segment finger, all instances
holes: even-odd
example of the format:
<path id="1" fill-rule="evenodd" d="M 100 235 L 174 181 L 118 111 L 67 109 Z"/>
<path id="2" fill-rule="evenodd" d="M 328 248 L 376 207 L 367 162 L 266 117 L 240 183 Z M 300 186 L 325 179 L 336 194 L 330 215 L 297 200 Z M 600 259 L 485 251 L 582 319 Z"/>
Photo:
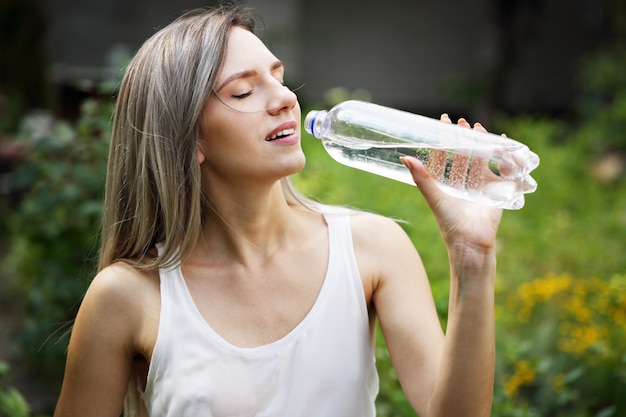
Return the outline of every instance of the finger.
<path id="1" fill-rule="evenodd" d="M 497 164 L 498 169 L 499 173 L 498 175 L 503 176 L 509 176 L 513 174 L 514 170 L 514 165 L 509 161 L 505 159 L 501 159 Z M 478 121 L 474 125 L 474 129 L 487 133 L 487 131 Z M 504 138 L 508 137 L 503 132 L 500 136 Z"/>
<path id="2" fill-rule="evenodd" d="M 473 156 L 470 164 L 467 181 L 467 189 L 482 189 L 488 174 L 492 173 L 488 170 L 487 161 L 480 151 Z M 481 132 L 488 133 L 488 132 L 480 122 L 474 122 L 473 129 Z"/>
<path id="3" fill-rule="evenodd" d="M 465 187 L 466 179 L 470 160 L 469 156 L 458 153 L 453 155 L 453 161 L 450 170 L 449 180 L 449 184 L 453 187 L 459 190 L 463 190 Z"/>
<path id="4" fill-rule="evenodd" d="M 434 196 L 440 191 L 437 186 L 433 178 L 429 174 L 426 168 L 419 160 L 414 157 L 408 156 L 404 156 L 399 159 L 408 168 L 416 185 L 424 196 L 429 205 L 432 207 L 434 203 L 435 198 Z"/>
<path id="5" fill-rule="evenodd" d="M 469 123 L 465 118 L 459 118 L 457 122 L 458 125 L 465 127 L 471 127 Z"/>
<path id="6" fill-rule="evenodd" d="M 461 190 L 465 188 L 465 184 L 470 160 L 469 156 L 459 153 L 455 153 L 453 157 L 452 164 L 450 169 L 449 180 L 449 184 L 455 188 Z M 466 128 L 471 128 L 470 124 L 463 118 L 460 118 L 457 123 L 460 126 Z"/>
<path id="7" fill-rule="evenodd" d="M 431 177 L 436 179 L 443 180 L 445 172 L 447 162 L 448 152 L 444 150 L 436 149 L 431 149 L 429 152 L 428 163 L 427 161 L 426 167 Z M 440 116 L 440 120 L 445 123 L 451 124 L 452 122 L 448 114 L 444 113 Z"/>
<path id="8" fill-rule="evenodd" d="M 447 161 L 448 156 L 448 152 L 444 150 L 435 149 L 431 149 L 429 152 L 428 162 L 426 167 L 430 175 L 434 178 L 443 179 L 445 172 Z"/>
<path id="9" fill-rule="evenodd" d="M 481 123 L 477 122 L 473 125 L 474 130 L 482 131 L 483 132 L 487 133 L 487 131 L 483 126 Z"/>

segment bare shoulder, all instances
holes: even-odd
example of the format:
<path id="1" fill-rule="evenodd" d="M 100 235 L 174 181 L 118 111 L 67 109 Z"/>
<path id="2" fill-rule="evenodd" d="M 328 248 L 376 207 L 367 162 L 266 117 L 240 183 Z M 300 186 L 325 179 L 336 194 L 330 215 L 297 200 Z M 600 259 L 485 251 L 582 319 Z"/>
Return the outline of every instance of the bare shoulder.
<path id="1" fill-rule="evenodd" d="M 103 330 L 114 330 L 117 336 L 125 338 L 129 346 L 137 346 L 143 344 L 140 339 L 145 331 L 146 318 L 153 312 L 158 315 L 160 300 L 158 274 L 140 271 L 125 263 L 118 262 L 103 269 L 96 275 L 89 287 L 82 303 L 77 320 L 77 324 L 82 320 L 88 323 L 110 324 Z M 158 320 L 158 317 L 150 317 L 150 321 Z"/>
<path id="2" fill-rule="evenodd" d="M 355 247 L 367 250 L 368 249 L 378 251 L 386 249 L 384 248 L 393 249 L 408 245 L 413 248 L 412 244 L 408 236 L 402 227 L 395 220 L 381 215 L 365 212 L 357 212 L 351 215 L 352 230 Z"/>
<path id="3" fill-rule="evenodd" d="M 93 280 L 87 292 L 86 298 L 89 302 L 96 303 L 103 302 L 111 308 L 117 309 L 121 308 L 127 311 L 139 305 L 142 299 L 154 295 L 154 291 L 158 291 L 158 278 L 154 273 L 140 271 L 130 265 L 123 262 L 118 262 L 105 268 L 98 273 Z"/>
<path id="4" fill-rule="evenodd" d="M 148 358 L 156 336 L 156 331 L 152 323 L 159 309 L 150 307 L 150 303 L 158 303 L 158 278 L 149 273 L 140 272 L 125 263 L 117 263 L 101 270 L 91 282 L 75 320 L 68 350 L 65 376 L 55 416 L 107 416 L 120 415 L 126 389 L 131 374 L 134 361 L 140 356 Z"/>
<path id="5" fill-rule="evenodd" d="M 354 213 L 351 218 L 353 242 L 357 261 L 367 299 L 371 299 L 383 282 L 400 277 L 405 277 L 407 271 L 421 267 L 421 261 L 417 252 L 410 239 L 402 227 L 394 219 L 371 213 Z"/>

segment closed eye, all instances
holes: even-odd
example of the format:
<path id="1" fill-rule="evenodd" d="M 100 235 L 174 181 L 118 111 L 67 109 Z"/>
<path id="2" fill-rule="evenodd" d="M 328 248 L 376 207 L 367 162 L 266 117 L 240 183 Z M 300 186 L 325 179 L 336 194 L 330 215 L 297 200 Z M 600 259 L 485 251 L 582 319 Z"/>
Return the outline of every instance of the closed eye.
<path id="1" fill-rule="evenodd" d="M 252 91 L 250 91 L 240 94 L 233 94 L 232 97 L 236 99 L 243 99 L 250 96 L 252 93 Z"/>

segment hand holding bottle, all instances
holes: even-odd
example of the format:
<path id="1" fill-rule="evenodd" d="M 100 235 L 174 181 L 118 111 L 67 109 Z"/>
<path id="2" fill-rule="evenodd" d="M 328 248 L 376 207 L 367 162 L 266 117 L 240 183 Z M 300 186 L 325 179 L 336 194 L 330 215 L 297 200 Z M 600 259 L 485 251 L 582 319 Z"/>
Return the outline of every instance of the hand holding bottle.
<path id="1" fill-rule="evenodd" d="M 434 214 L 448 248 L 453 251 L 462 246 L 464 251 L 469 247 L 479 251 L 489 251 L 494 248 L 496 234 L 502 214 L 502 209 L 488 206 L 463 199 L 458 199 L 443 191 L 436 183 L 437 175 L 443 175 L 443 170 L 435 163 L 429 163 L 429 170 L 417 158 L 410 156 L 401 157 L 402 162 L 409 170 L 416 184 L 424 196 Z M 467 164 L 462 155 L 456 155 L 450 170 L 451 181 L 455 181 L 455 172 L 463 172 L 455 164 L 463 165 Z M 444 164 L 447 152 L 443 150 L 433 150 L 444 154 L 440 156 L 435 153 L 430 161 L 441 159 Z M 457 125 L 470 129 L 471 127 L 465 119 L 460 119 Z M 451 123 L 449 116 L 444 114 L 441 118 L 442 122 Z M 474 127 L 475 130 L 486 132 L 483 126 L 477 123 Z"/>

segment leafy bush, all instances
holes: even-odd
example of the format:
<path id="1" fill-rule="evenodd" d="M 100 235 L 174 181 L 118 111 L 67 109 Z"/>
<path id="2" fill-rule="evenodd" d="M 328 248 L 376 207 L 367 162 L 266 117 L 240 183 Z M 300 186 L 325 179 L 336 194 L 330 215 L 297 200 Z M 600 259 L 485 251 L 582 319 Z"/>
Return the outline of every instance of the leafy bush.
<path id="1" fill-rule="evenodd" d="M 626 344 L 626 262 L 624 240 L 626 226 L 625 143 L 623 133 L 626 128 L 626 74 L 623 70 L 626 52 L 601 53 L 589 61 L 580 75 L 583 81 L 579 122 L 571 125 L 543 118 L 520 117 L 501 121 L 504 130 L 526 142 L 541 155 L 542 163 L 535 173 L 540 187 L 529 199 L 522 216 L 506 216 L 500 234 L 502 251 L 498 258 L 501 274 L 497 287 L 498 375 L 493 415 L 526 417 L 553 416 L 607 417 L 624 415 L 626 411 L 626 356 L 623 351 Z M 600 168 L 608 159 L 611 169 Z"/>
<path id="2" fill-rule="evenodd" d="M 542 164 L 532 173 L 538 184 L 538 191 L 526 197 L 526 206 L 519 212 L 505 213 L 499 235 L 499 273 L 506 281 L 515 283 L 544 275 L 548 272 L 569 272 L 578 276 L 595 276 L 608 277 L 617 272 L 626 271 L 626 259 L 624 255 L 624 231 L 626 220 L 623 209 L 626 205 L 623 176 L 608 182 L 598 179 L 593 172 L 595 157 L 583 147 L 566 141 L 577 133 L 576 126 L 568 126 L 562 122 L 541 118 L 519 117 L 500 122 L 502 130 L 526 143 L 540 155 Z"/>
<path id="3" fill-rule="evenodd" d="M 18 135 L 18 140 L 27 150 L 26 159 L 14 173 L 14 185 L 24 194 L 17 210 L 9 215 L 11 250 L 5 265 L 16 278 L 16 290 L 23 305 L 24 319 L 19 337 L 20 351 L 36 371 L 51 374 L 59 379 L 62 373 L 67 339 L 60 340 L 70 326 L 78 305 L 93 272 L 104 181 L 109 132 L 110 104 L 89 100 L 82 105 L 82 117 L 74 124 L 54 120 L 44 115 L 33 115 L 26 119 Z"/>

